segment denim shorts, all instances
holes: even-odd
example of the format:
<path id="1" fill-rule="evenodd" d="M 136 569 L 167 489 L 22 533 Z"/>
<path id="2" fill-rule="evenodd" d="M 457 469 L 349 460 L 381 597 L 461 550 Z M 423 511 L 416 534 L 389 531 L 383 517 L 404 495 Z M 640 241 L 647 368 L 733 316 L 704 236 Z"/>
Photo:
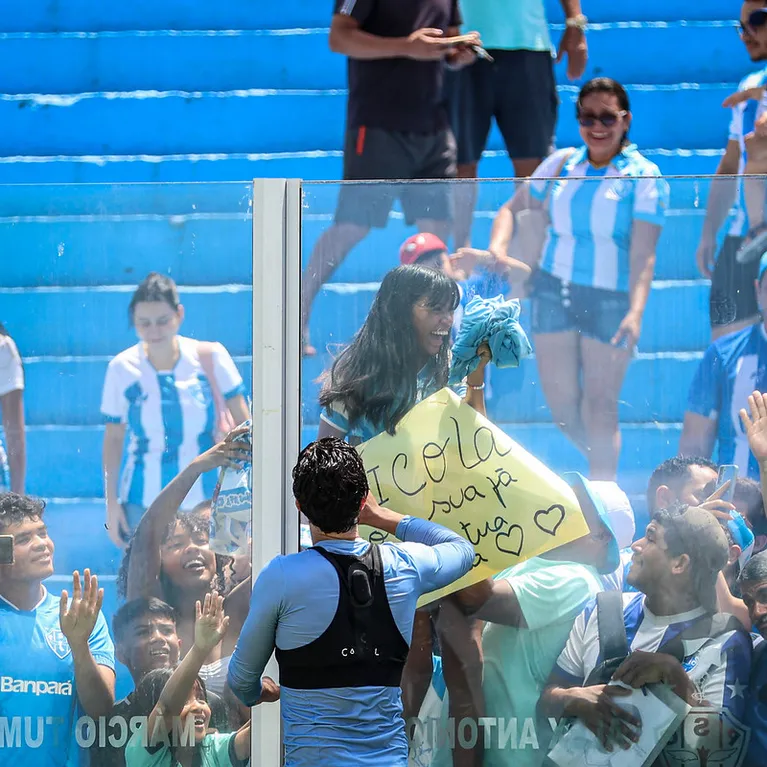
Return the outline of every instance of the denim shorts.
<path id="1" fill-rule="evenodd" d="M 568 332 L 575 330 L 584 336 L 609 344 L 629 310 L 630 305 L 628 293 L 566 283 L 548 273 L 539 270 L 533 278 L 532 307 L 532 334 Z"/>

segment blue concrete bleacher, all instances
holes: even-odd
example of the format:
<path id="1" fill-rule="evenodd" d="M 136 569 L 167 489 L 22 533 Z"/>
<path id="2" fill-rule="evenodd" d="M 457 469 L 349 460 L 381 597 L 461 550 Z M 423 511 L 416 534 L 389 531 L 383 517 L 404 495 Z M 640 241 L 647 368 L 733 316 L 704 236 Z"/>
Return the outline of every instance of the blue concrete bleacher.
<path id="1" fill-rule="evenodd" d="M 132 287 L 151 269 L 170 273 L 179 283 L 187 313 L 183 333 L 224 342 L 249 383 L 251 375 L 251 195 L 247 180 L 256 177 L 340 178 L 345 98 L 345 63 L 327 48 L 328 4 L 299 0 L 283 5 L 242 0 L 94 3 L 87 0 L 0 0 L 0 318 L 15 336 L 26 362 L 30 490 L 51 499 L 48 521 L 58 546 L 57 573 L 87 566 L 113 577 L 120 559 L 103 528 L 99 395 L 108 358 L 135 341 L 125 313 Z M 634 110 L 632 136 L 668 176 L 713 174 L 727 138 L 728 113 L 720 105 L 751 66 L 736 35 L 737 6 L 725 0 L 701 0 L 693 5 L 657 0 L 628 4 L 592 0 L 586 10 L 593 23 L 587 76 L 610 75 L 627 84 Z M 646 315 L 639 353 L 624 387 L 621 404 L 625 435 L 620 478 L 643 513 L 642 488 L 651 467 L 676 451 L 687 386 L 708 339 L 706 283 L 698 278 L 694 256 L 711 181 L 694 178 L 673 178 L 671 210 L 659 247 L 656 280 Z M 346 342 L 362 322 L 383 272 L 395 264 L 398 245 L 411 232 L 396 209 L 387 225 L 360 244 L 318 297 L 311 331 L 321 356 L 304 362 L 302 387 L 303 439 L 312 438 L 317 424 L 317 378 L 331 359 L 325 349 Z M 558 469 L 585 468 L 581 457 L 549 422 L 533 359 L 516 371 L 493 371 L 490 413 L 516 440 Z M 333 216 L 337 184 L 306 184 L 304 188 L 303 260 Z M 473 235 L 477 245 L 486 244 L 494 211 L 513 193 L 512 181 L 481 185 Z M 567 81 L 559 65 L 561 116 L 557 138 L 560 146 L 578 141 L 573 105 L 579 84 Z M 484 178 L 509 178 L 513 171 L 495 128 L 479 170 Z M 546 0 L 557 38 L 562 27 L 559 2 Z M 113 583 L 108 581 L 109 613 L 114 605 Z"/>

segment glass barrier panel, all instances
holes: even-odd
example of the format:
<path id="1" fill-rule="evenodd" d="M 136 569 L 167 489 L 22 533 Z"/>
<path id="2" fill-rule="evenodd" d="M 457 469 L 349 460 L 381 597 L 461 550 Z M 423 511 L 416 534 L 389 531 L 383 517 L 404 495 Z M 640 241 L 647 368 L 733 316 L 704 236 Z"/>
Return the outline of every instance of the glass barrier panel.
<path id="1" fill-rule="evenodd" d="M 138 764 L 146 757 L 145 741 L 176 754 L 190 754 L 212 742 L 209 729 L 228 739 L 250 716 L 226 686 L 227 667 L 247 610 L 250 572 L 247 467 L 247 428 L 240 453 L 213 449 L 224 433 L 250 418 L 252 354 L 252 186 L 244 183 L 200 184 L 61 185 L 0 186 L 0 235 L 3 255 L 0 270 L 0 404 L 3 420 L 0 526 L 0 763 L 33 765 Z M 229 624 L 221 642 L 198 636 L 201 684 L 189 684 L 159 724 L 151 717 L 174 667 L 195 645 L 195 605 L 212 588 L 222 593 Z M 215 513 L 210 507 L 221 469 L 230 457 L 244 460 L 241 470 L 226 470 Z M 62 591 L 70 596 L 59 612 Z"/>
<path id="2" fill-rule="evenodd" d="M 767 422 L 765 403 L 748 400 L 752 390 L 765 391 L 765 334 L 759 315 L 767 295 L 759 279 L 766 242 L 745 240 L 742 214 L 727 211 L 736 195 L 764 193 L 761 177 L 743 185 L 732 178 L 631 176 L 612 168 L 523 180 L 312 183 L 303 184 L 301 445 L 332 435 L 358 447 L 362 468 L 343 449 L 325 442 L 299 461 L 299 472 L 322 471 L 323 482 L 295 484 L 302 513 L 302 548 L 317 542 L 333 556 L 368 557 L 366 544 L 334 540 L 354 526 L 359 492 L 373 495 L 359 517 L 361 535 L 376 543 L 407 541 L 410 549 L 381 548 L 386 594 L 354 625 L 375 626 L 374 641 L 358 639 L 356 665 L 343 653 L 323 665 L 307 651 L 307 686 L 340 687 L 361 712 L 356 727 L 335 726 L 332 699 L 313 689 L 282 690 L 286 749 L 301 744 L 295 724 L 307 704 L 327 714 L 314 720 L 317 748 L 343 738 L 346 757 L 386 753 L 415 765 L 568 765 L 745 763 L 753 719 L 748 690 L 753 646 L 748 632 L 760 614 L 758 587 L 767 586 L 767 563 L 751 558 L 767 544 L 759 467 L 767 452 L 758 435 Z M 310 567 L 316 595 L 306 608 L 314 623 L 298 645 L 315 640 L 325 648 L 349 634 L 335 621 L 337 573 L 319 558 L 296 560 L 294 576 Z M 718 464 L 737 465 L 731 504 L 707 500 L 718 486 Z M 294 594 L 295 609 L 311 596 Z M 384 653 L 391 677 L 380 672 Z"/>

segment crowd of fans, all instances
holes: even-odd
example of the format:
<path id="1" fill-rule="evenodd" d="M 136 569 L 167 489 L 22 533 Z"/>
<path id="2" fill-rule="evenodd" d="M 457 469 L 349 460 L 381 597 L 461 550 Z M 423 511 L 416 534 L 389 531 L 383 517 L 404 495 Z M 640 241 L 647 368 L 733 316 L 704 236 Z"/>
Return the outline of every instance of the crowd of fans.
<path id="1" fill-rule="evenodd" d="M 628 93 L 620 83 L 602 76 L 582 85 L 576 107 L 582 147 L 553 149 L 557 107 L 551 39 L 541 0 L 458 4 L 457 0 L 336 0 L 329 46 L 349 57 L 349 102 L 343 164 L 345 180 L 473 178 L 495 117 L 518 178 L 530 178 L 497 213 L 487 248 L 470 247 L 475 184 L 342 185 L 334 222 L 316 244 L 303 279 L 303 354 L 316 354 L 309 338 L 310 307 L 321 286 L 372 227 L 385 227 L 397 189 L 406 219 L 420 230 L 401 245 L 399 264 L 385 275 L 364 323 L 324 375 L 318 441 L 303 449 L 293 473 L 293 493 L 310 535 L 309 550 L 273 560 L 252 582 L 249 550 L 227 557 L 211 549 L 211 504 L 218 472 L 250 463 L 248 406 L 241 376 L 224 346 L 179 335 L 185 312 L 172 279 L 152 272 L 137 288 L 128 311 L 139 342 L 111 359 L 103 389 L 106 529 L 123 556 L 118 579 L 119 607 L 108 626 L 97 574 L 74 572 L 71 588 L 54 597 L 44 583 L 54 573 L 54 544 L 47 532 L 44 503 L 26 495 L 22 364 L 14 342 L 0 326 L 0 401 L 5 439 L 0 448 L 0 557 L 0 707 L 0 752 L 32 767 L 54 765 L 246 765 L 250 756 L 250 706 L 281 700 L 287 764 L 452 765 L 614 764 L 612 752 L 643 743 L 646 722 L 637 706 L 624 704 L 638 690 L 678 717 L 656 750 L 633 764 L 767 765 L 767 515 L 767 325 L 765 182 L 742 174 L 767 172 L 767 68 L 748 76 L 725 104 L 733 110 L 730 137 L 711 191 L 697 262 L 703 276 L 711 278 L 710 320 L 713 338 L 691 385 L 679 455 L 662 460 L 647 482 L 648 526 L 638 532 L 630 501 L 615 482 L 621 446 L 617 401 L 641 333 L 669 196 L 667 181 L 631 141 L 632 114 Z M 540 382 L 554 421 L 589 461 L 589 477 L 569 477 L 588 534 L 417 610 L 417 599 L 462 577 L 475 553 L 458 534 L 377 504 L 355 446 L 397 427 L 412 407 L 448 385 L 451 348 L 471 297 L 531 298 L 531 326 Z M 567 22 L 557 53 L 572 80 L 585 72 L 587 20 L 577 0 L 561 0 Z M 487 343 L 479 343 L 472 372 L 452 389 L 483 418 L 493 359 Z M 751 0 L 741 6 L 740 35 L 753 62 L 767 61 L 767 6 Z M 370 545 L 359 536 L 358 524 L 372 525 L 405 543 Z M 115 660 L 128 668 L 135 690 L 115 702 Z M 721 484 L 711 456 L 717 443 L 720 464 L 737 464 L 741 476 Z M 276 651 L 282 688 L 263 673 Z M 597 752 L 577 736 L 579 723 L 596 736 Z"/>

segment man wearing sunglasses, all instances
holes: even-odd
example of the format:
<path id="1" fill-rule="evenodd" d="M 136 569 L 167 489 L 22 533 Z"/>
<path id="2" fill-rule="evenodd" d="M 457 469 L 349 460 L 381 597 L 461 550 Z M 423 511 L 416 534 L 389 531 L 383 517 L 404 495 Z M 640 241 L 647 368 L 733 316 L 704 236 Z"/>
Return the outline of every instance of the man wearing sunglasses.
<path id="1" fill-rule="evenodd" d="M 714 181 L 711 185 L 703 231 L 696 257 L 700 273 L 711 280 L 710 307 L 710 319 L 713 340 L 749 326 L 757 322 L 759 312 L 752 286 L 756 277 L 759 262 L 739 263 L 737 255 L 750 228 L 745 202 L 742 180 L 721 178 Z M 743 175 L 746 163 L 746 137 L 753 132 L 758 103 L 746 100 L 733 106 L 727 146 L 716 175 L 727 176 Z M 767 2 L 761 0 L 742 3 L 740 18 L 740 35 L 752 62 L 767 62 Z M 742 80 L 737 90 L 741 91 L 761 87 L 767 83 L 767 67 L 763 66 Z"/>

